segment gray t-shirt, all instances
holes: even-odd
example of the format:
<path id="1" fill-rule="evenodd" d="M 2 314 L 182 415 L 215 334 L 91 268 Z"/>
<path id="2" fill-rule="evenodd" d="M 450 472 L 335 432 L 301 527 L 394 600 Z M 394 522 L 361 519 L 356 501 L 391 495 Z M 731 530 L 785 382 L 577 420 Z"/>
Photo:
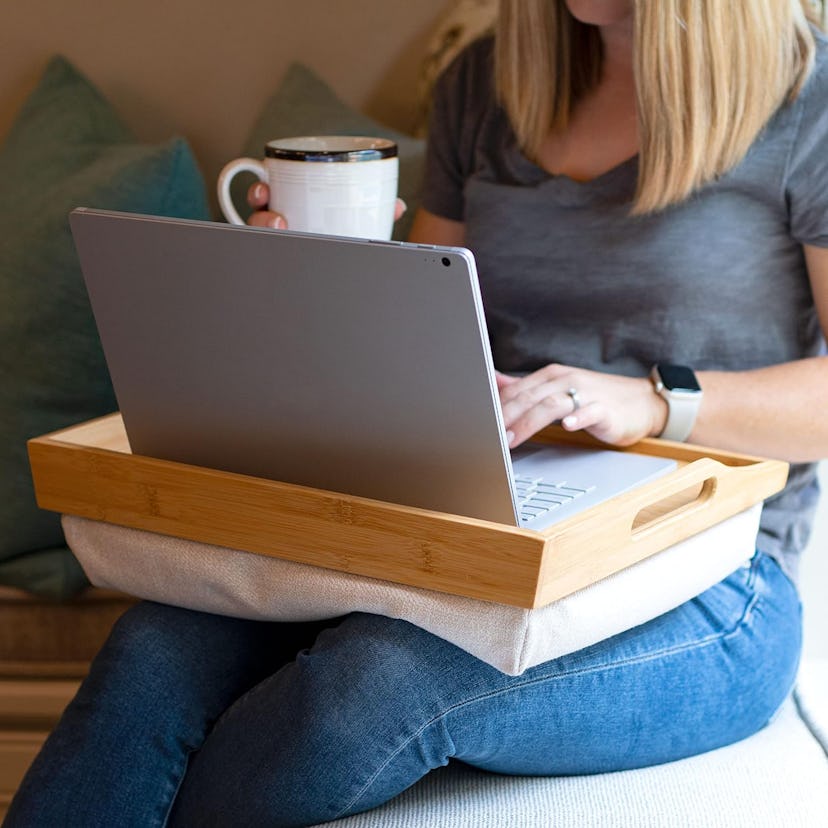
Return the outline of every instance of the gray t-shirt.
<path id="1" fill-rule="evenodd" d="M 434 214 L 466 223 L 466 244 L 475 253 L 495 363 L 500 370 L 522 373 L 555 362 L 629 376 L 646 376 L 655 362 L 686 364 L 698 370 L 746 370 L 819 354 L 822 338 L 805 267 L 802 243 L 828 247 L 828 44 L 819 36 L 816 66 L 800 96 L 777 112 L 738 166 L 679 205 L 642 218 L 628 215 L 637 177 L 637 159 L 633 158 L 588 183 L 548 174 L 521 154 L 505 114 L 496 104 L 493 91 L 491 38 L 475 42 L 444 72 L 435 90 L 422 206 Z M 775 557 L 794 578 L 798 554 L 807 541 L 818 491 L 813 464 L 793 466 L 786 489 L 764 506 L 758 547 Z"/>

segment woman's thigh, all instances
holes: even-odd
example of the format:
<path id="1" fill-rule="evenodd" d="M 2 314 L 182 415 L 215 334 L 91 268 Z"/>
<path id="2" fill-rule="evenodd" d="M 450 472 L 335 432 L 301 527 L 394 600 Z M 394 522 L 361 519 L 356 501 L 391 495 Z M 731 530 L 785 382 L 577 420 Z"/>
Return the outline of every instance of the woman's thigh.
<path id="1" fill-rule="evenodd" d="M 663 762 L 707 750 L 749 735 L 764 725 L 792 686 L 798 658 L 800 621 L 796 592 L 772 560 L 758 554 L 753 562 L 695 600 L 647 624 L 579 652 L 535 667 L 516 677 L 506 675 L 449 644 L 405 622 L 362 614 L 347 617 L 339 626 L 323 631 L 312 648 L 246 694 L 223 715 L 191 763 L 173 813 L 173 825 L 306 825 L 365 810 L 391 798 L 432 769 L 454 758 L 495 771 L 523 774 L 593 773 Z"/>
<path id="2" fill-rule="evenodd" d="M 801 611 L 796 591 L 774 561 L 760 554 L 749 565 L 690 602 L 646 624 L 601 643 L 528 671 L 504 692 L 471 703 L 451 719 L 450 727 L 457 746 L 456 757 L 482 768 L 514 774 L 564 775 L 606 772 L 663 763 L 710 750 L 747 737 L 765 725 L 792 688 L 798 664 L 801 639 Z"/>

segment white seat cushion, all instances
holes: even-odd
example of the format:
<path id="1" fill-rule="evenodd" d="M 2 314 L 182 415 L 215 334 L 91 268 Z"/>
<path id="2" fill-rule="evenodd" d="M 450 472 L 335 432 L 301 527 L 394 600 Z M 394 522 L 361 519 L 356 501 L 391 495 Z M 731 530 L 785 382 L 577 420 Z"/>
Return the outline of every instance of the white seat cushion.
<path id="1" fill-rule="evenodd" d="M 324 824 L 333 828 L 554 828 L 782 828 L 824 828 L 828 823 L 828 758 L 826 750 L 800 716 L 794 698 L 788 699 L 771 724 L 747 740 L 692 758 L 644 769 L 591 776 L 544 778 L 510 777 L 487 774 L 457 763 L 434 772 L 399 797 L 375 810 Z M 808 686 L 811 717 L 825 728 L 828 710 L 828 663 L 803 672 L 802 687 Z M 817 687 L 818 669 L 825 684 Z"/>

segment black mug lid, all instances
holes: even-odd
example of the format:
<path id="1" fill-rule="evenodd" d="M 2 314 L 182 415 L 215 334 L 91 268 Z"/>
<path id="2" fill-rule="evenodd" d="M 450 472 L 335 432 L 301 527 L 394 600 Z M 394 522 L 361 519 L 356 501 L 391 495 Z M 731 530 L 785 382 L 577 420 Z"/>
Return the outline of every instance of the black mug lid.
<path id="1" fill-rule="evenodd" d="M 364 136 L 302 136 L 291 138 L 279 139 L 268 142 L 265 147 L 265 157 L 274 159 L 311 162 L 354 162 L 380 160 L 398 156 L 398 149 L 396 143 L 388 139 Z"/>

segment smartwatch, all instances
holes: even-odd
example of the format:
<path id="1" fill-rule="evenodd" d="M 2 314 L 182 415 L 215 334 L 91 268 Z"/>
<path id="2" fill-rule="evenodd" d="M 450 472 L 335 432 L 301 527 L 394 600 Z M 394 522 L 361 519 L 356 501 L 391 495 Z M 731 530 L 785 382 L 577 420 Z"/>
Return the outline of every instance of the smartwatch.
<path id="1" fill-rule="evenodd" d="M 668 414 L 665 427 L 659 436 L 664 439 L 681 442 L 685 441 L 691 433 L 696 420 L 702 397 L 702 390 L 692 369 L 686 366 L 667 364 L 656 364 L 653 368 L 650 376 L 655 392 L 665 399 L 668 405 Z"/>

